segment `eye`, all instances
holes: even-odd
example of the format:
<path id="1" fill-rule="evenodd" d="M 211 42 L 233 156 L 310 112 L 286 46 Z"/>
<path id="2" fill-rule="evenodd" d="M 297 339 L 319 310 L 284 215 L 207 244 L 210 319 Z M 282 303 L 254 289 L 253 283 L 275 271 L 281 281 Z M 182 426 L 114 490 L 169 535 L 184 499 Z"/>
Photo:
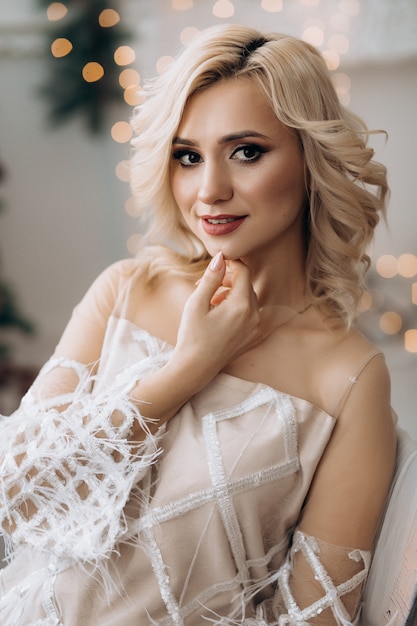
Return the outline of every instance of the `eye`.
<path id="1" fill-rule="evenodd" d="M 187 167 L 197 164 L 202 160 L 199 154 L 193 151 L 182 149 L 173 152 L 172 156 L 173 160 L 177 160 L 182 166 Z"/>
<path id="2" fill-rule="evenodd" d="M 249 144 L 247 145 L 241 146 L 234 150 L 231 158 L 237 160 L 244 162 L 253 162 L 258 160 L 265 150 L 259 146 L 254 144 Z"/>

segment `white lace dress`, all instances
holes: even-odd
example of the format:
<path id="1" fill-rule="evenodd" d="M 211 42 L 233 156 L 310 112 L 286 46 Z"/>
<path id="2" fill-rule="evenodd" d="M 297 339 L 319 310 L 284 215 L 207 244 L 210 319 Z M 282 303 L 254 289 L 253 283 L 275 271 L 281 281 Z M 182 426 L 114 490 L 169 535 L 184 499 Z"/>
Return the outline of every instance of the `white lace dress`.
<path id="1" fill-rule="evenodd" d="M 202 391 L 193 397 L 156 436 L 149 436 L 135 453 L 127 439 L 133 419 L 142 419 L 136 406 L 129 399 L 129 392 L 142 375 L 160 366 L 168 357 L 172 348 L 123 319 L 110 318 L 98 372 L 94 377 L 86 366 L 63 359 L 46 364 L 39 381 L 55 368 L 73 370 L 79 379 L 75 390 L 43 401 L 34 399 L 30 391 L 16 414 L 1 421 L 1 520 L 8 525 L 16 554 L 1 575 L 0 623 L 4 626 L 116 626 L 234 624 L 319 625 L 320 615 L 331 614 L 336 624 L 351 624 L 358 607 L 361 587 L 368 571 L 370 554 L 359 550 L 335 547 L 305 535 L 296 527 L 312 478 L 334 427 L 335 419 L 303 399 L 295 398 L 268 387 L 221 373 Z M 300 561 L 318 585 L 314 597 L 300 599 L 292 594 L 293 567 Z M 331 579 L 327 564 L 342 563 L 339 578 Z M 354 609 L 348 612 L 342 598 L 349 598 Z M 111 417 L 121 415 L 117 426 Z"/>

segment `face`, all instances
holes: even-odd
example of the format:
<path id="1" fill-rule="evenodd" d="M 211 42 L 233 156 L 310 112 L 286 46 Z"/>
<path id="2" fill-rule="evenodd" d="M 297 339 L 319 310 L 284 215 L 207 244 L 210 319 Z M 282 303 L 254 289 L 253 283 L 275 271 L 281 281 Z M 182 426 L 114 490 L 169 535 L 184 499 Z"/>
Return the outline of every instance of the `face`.
<path id="1" fill-rule="evenodd" d="M 202 241 L 210 255 L 214 256 L 220 249 L 228 259 L 242 259 L 249 264 L 257 259 L 264 261 L 266 256 L 278 256 L 283 253 L 293 254 L 303 248 L 302 225 L 306 194 L 303 154 L 296 135 L 279 122 L 260 88 L 249 79 L 230 79 L 221 81 L 194 95 L 188 102 L 172 148 L 171 183 L 174 196 L 184 219 L 191 231 Z"/>

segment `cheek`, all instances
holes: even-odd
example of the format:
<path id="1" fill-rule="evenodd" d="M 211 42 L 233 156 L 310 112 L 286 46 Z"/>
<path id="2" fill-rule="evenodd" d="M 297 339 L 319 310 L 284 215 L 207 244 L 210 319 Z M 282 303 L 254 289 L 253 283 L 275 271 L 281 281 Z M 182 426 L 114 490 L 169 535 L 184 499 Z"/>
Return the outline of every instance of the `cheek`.
<path id="1" fill-rule="evenodd" d="M 177 204 L 181 210 L 185 209 L 190 197 L 190 185 L 186 183 L 186 182 L 180 172 L 172 172 L 170 182 L 172 193 Z"/>

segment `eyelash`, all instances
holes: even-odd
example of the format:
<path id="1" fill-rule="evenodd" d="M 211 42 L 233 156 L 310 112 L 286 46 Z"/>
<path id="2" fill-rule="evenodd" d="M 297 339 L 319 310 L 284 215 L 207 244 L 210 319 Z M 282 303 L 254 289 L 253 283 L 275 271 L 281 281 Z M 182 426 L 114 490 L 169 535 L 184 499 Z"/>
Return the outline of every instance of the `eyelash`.
<path id="1" fill-rule="evenodd" d="M 261 156 L 261 155 L 265 153 L 265 149 L 264 149 L 259 146 L 255 144 L 245 144 L 247 145 L 240 146 L 232 153 L 232 159 L 237 153 L 242 152 L 249 151 L 253 151 L 257 154 L 248 158 L 237 159 L 247 163 L 256 162 Z"/>
<path id="2" fill-rule="evenodd" d="M 236 148 L 231 155 L 231 159 L 240 161 L 243 163 L 252 163 L 258 161 L 262 154 L 264 154 L 266 150 L 255 144 L 246 144 Z M 173 152 L 172 159 L 179 161 L 180 165 L 185 168 L 195 166 L 201 161 L 201 156 L 196 152 L 186 149 L 180 149 Z M 257 154 L 248 158 L 239 158 L 235 156 L 240 152 L 244 152 L 246 151 L 253 151 Z M 186 163 L 181 160 L 185 157 L 191 157 L 196 157 L 196 161 Z"/>

